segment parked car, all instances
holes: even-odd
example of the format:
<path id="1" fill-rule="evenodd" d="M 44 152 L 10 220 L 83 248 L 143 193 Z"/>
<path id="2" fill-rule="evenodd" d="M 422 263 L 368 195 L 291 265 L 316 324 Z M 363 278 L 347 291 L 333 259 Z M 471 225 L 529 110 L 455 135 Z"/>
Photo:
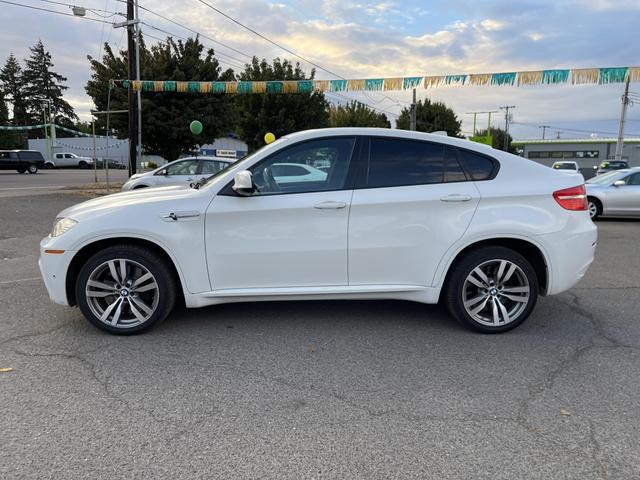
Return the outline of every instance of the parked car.
<path id="1" fill-rule="evenodd" d="M 628 162 L 623 160 L 608 160 L 600 163 L 599 167 L 594 167 L 596 170 L 596 175 L 600 175 L 609 171 L 625 169 L 629 168 Z"/>
<path id="2" fill-rule="evenodd" d="M 612 171 L 586 181 L 586 188 L 589 212 L 592 220 L 602 216 L 640 216 L 640 167 L 628 169 Z"/>
<path id="3" fill-rule="evenodd" d="M 59 153 L 55 153 L 54 156 L 53 161 L 46 161 L 46 168 L 84 168 L 82 169 L 93 168 L 94 160 L 89 157 L 79 156 L 73 153 L 63 152 Z"/>
<path id="4" fill-rule="evenodd" d="M 275 179 L 278 184 L 304 182 L 321 182 L 326 180 L 327 173 L 319 169 L 312 166 L 293 163 L 281 163 L 272 165 L 271 169 Z"/>
<path id="5" fill-rule="evenodd" d="M 122 186 L 122 190 L 126 191 L 143 188 L 161 186 L 177 185 L 187 187 L 192 183 L 199 181 L 204 178 L 208 177 L 228 167 L 233 161 L 232 159 L 215 157 L 188 157 L 171 162 L 150 172 L 135 174 Z"/>
<path id="6" fill-rule="evenodd" d="M 111 333 L 130 334 L 146 330 L 167 317 L 179 296 L 189 308 L 240 301 L 336 299 L 399 299 L 431 304 L 442 300 L 453 316 L 469 328 L 486 333 L 504 332 L 522 323 L 532 311 L 539 295 L 553 295 L 571 288 L 583 277 L 594 257 L 597 229 L 589 217 L 582 175 L 569 173 L 560 175 L 545 166 L 486 146 L 460 139 L 410 131 L 366 128 L 340 128 L 305 131 L 285 136 L 188 189 L 172 186 L 120 193 L 83 202 L 59 213 L 50 235 L 40 242 L 40 268 L 51 299 L 61 305 L 77 305 L 92 324 Z M 272 169 L 277 164 L 311 165 L 319 159 L 330 164 L 323 180 L 279 183 Z"/>
<path id="7" fill-rule="evenodd" d="M 37 151 L 25 150 L 0 150 L 0 170 L 15 170 L 19 173 L 29 172 L 31 174 L 37 173 L 39 168 L 43 168 L 45 162 L 41 153 Z"/>
<path id="8" fill-rule="evenodd" d="M 576 161 L 558 161 L 553 163 L 552 168 L 558 170 L 565 170 L 575 172 L 579 172 L 579 167 Z"/>

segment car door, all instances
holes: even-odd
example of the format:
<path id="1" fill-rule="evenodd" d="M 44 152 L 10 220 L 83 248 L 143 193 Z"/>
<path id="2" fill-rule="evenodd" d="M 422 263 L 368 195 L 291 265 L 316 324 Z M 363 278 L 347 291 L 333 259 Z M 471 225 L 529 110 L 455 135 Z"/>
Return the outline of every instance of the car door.
<path id="1" fill-rule="evenodd" d="M 625 185 L 617 187 L 613 186 L 608 187 L 606 195 L 606 213 L 614 215 L 640 215 L 640 172 L 629 175 L 621 180 L 625 181 Z"/>
<path id="2" fill-rule="evenodd" d="M 155 174 L 154 175 L 155 182 L 157 186 L 179 185 L 183 185 L 187 186 L 198 179 L 197 174 L 199 167 L 199 161 L 196 159 L 184 159 L 186 160 L 177 161 L 167 166 Z"/>
<path id="3" fill-rule="evenodd" d="M 54 157 L 54 162 L 56 167 L 64 167 L 69 166 L 67 162 L 65 161 L 64 154 L 62 153 L 56 153 Z"/>
<path id="4" fill-rule="evenodd" d="M 368 167 L 356 185 L 352 201 L 349 224 L 349 285 L 389 284 L 431 286 L 437 266 L 444 254 L 465 232 L 473 216 L 480 197 L 478 190 L 459 165 L 457 150 L 437 143 L 387 137 L 370 138 Z"/>
<path id="5" fill-rule="evenodd" d="M 352 189 L 354 162 L 352 158 L 357 142 L 355 137 L 333 137 L 305 141 L 283 148 L 249 168 L 257 191 L 252 196 L 241 196 L 235 193 L 229 183 L 211 202 L 206 215 L 206 239 L 207 257 L 210 279 L 214 290 L 300 287 L 347 286 L 347 228 Z M 272 164 L 289 163 L 312 166 L 319 161 L 329 162 L 329 173 L 322 181 L 278 184 L 271 170 Z"/>

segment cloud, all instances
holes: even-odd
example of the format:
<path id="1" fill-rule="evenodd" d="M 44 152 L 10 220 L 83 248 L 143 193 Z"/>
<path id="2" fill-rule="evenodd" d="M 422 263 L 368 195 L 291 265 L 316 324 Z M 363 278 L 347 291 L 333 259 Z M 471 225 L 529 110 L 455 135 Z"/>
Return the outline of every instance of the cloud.
<path id="1" fill-rule="evenodd" d="M 548 0 L 486 0 L 480 9 L 473 0 L 435 0 L 427 4 L 421 0 L 383 1 L 372 2 L 344 0 L 216 0 L 215 6 L 283 45 L 345 77 L 367 77 L 459 73 L 532 69 L 627 65 L 638 58 L 633 38 L 638 16 L 628 14 L 640 8 L 638 0 L 574 0 L 563 2 Z M 97 56 L 101 39 L 124 46 L 123 31 L 93 22 L 5 6 L 3 10 L 4 27 L 0 32 L 0 62 L 13 50 L 20 59 L 28 55 L 28 48 L 40 37 L 52 53 L 56 70 L 68 77 L 68 98 L 85 119 L 91 104 L 83 89 L 90 75 L 86 54 Z M 522 118 L 551 123 L 552 119 L 614 118 L 619 108 L 619 86 L 608 87 L 519 89 L 515 88 L 449 88 L 419 93 L 447 101 L 462 114 L 473 109 L 493 109 L 504 103 L 517 104 L 516 115 Z M 145 6 L 248 54 L 266 58 L 295 58 L 193 0 L 167 0 L 162 2 L 147 2 Z M 227 56 L 221 58 L 223 65 L 244 63 L 250 58 L 203 39 L 204 43 Z M 403 103 L 372 93 L 361 97 L 363 101 L 376 100 L 376 107 L 398 112 Z M 191 33 L 143 11 L 143 21 L 186 37 Z M 105 0 L 84 0 L 87 6 L 104 10 Z M 106 0 L 107 9 L 122 11 L 124 6 L 115 0 Z M 391 92 L 387 96 L 407 102 L 409 93 Z M 617 25 L 601 36 L 603 25 Z M 318 78 L 331 78 L 327 72 L 317 71 Z M 157 37 L 163 35 L 143 27 Z"/>

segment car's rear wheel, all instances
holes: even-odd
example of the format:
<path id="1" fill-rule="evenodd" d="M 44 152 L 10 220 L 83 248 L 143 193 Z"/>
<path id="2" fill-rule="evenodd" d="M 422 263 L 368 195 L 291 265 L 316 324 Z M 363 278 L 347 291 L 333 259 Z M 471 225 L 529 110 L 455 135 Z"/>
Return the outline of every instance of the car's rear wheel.
<path id="1" fill-rule="evenodd" d="M 76 296 L 79 307 L 87 319 L 98 328 L 116 334 L 133 334 L 142 332 L 156 325 L 167 317 L 174 305 L 176 297 L 176 284 L 170 268 L 163 258 L 152 252 L 136 246 L 124 245 L 107 248 L 93 255 L 81 268 L 76 285 Z"/>
<path id="2" fill-rule="evenodd" d="M 522 255 L 510 249 L 497 246 L 488 246 L 469 252 L 455 264 L 449 276 L 445 292 L 446 304 L 452 315 L 465 326 L 473 330 L 484 333 L 499 333 L 515 328 L 527 319 L 534 307 L 538 296 L 538 279 L 532 266 Z"/>
<path id="3" fill-rule="evenodd" d="M 27 169 L 28 173 L 30 174 L 34 174 L 38 172 L 38 168 L 37 165 L 33 164 L 30 164 Z"/>
<path id="4" fill-rule="evenodd" d="M 589 214 L 592 220 L 594 220 L 598 218 L 602 213 L 602 205 L 597 199 L 589 197 L 588 200 L 588 208 Z"/>
<path id="5" fill-rule="evenodd" d="M 80 161 L 78 164 L 78 167 L 81 169 L 86 169 L 88 168 L 88 164 L 84 161 Z"/>

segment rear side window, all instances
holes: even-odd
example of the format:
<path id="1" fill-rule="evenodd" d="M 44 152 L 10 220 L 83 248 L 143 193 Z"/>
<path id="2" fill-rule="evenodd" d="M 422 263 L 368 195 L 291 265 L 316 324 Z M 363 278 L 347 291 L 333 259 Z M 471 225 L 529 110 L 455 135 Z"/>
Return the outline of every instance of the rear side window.
<path id="1" fill-rule="evenodd" d="M 491 179 L 497 170 L 497 164 L 491 159 L 482 155 L 466 150 L 458 149 L 459 154 L 458 157 L 460 164 L 470 178 L 475 181 Z"/>
<path id="2" fill-rule="evenodd" d="M 21 159 L 28 160 L 43 160 L 42 154 L 40 152 L 34 151 L 21 151 L 23 152 L 19 152 L 19 156 Z"/>
<path id="3" fill-rule="evenodd" d="M 444 145 L 411 140 L 383 138 L 371 138 L 370 159 L 367 180 L 367 184 L 369 188 L 430 184 L 443 182 L 444 170 Z"/>

